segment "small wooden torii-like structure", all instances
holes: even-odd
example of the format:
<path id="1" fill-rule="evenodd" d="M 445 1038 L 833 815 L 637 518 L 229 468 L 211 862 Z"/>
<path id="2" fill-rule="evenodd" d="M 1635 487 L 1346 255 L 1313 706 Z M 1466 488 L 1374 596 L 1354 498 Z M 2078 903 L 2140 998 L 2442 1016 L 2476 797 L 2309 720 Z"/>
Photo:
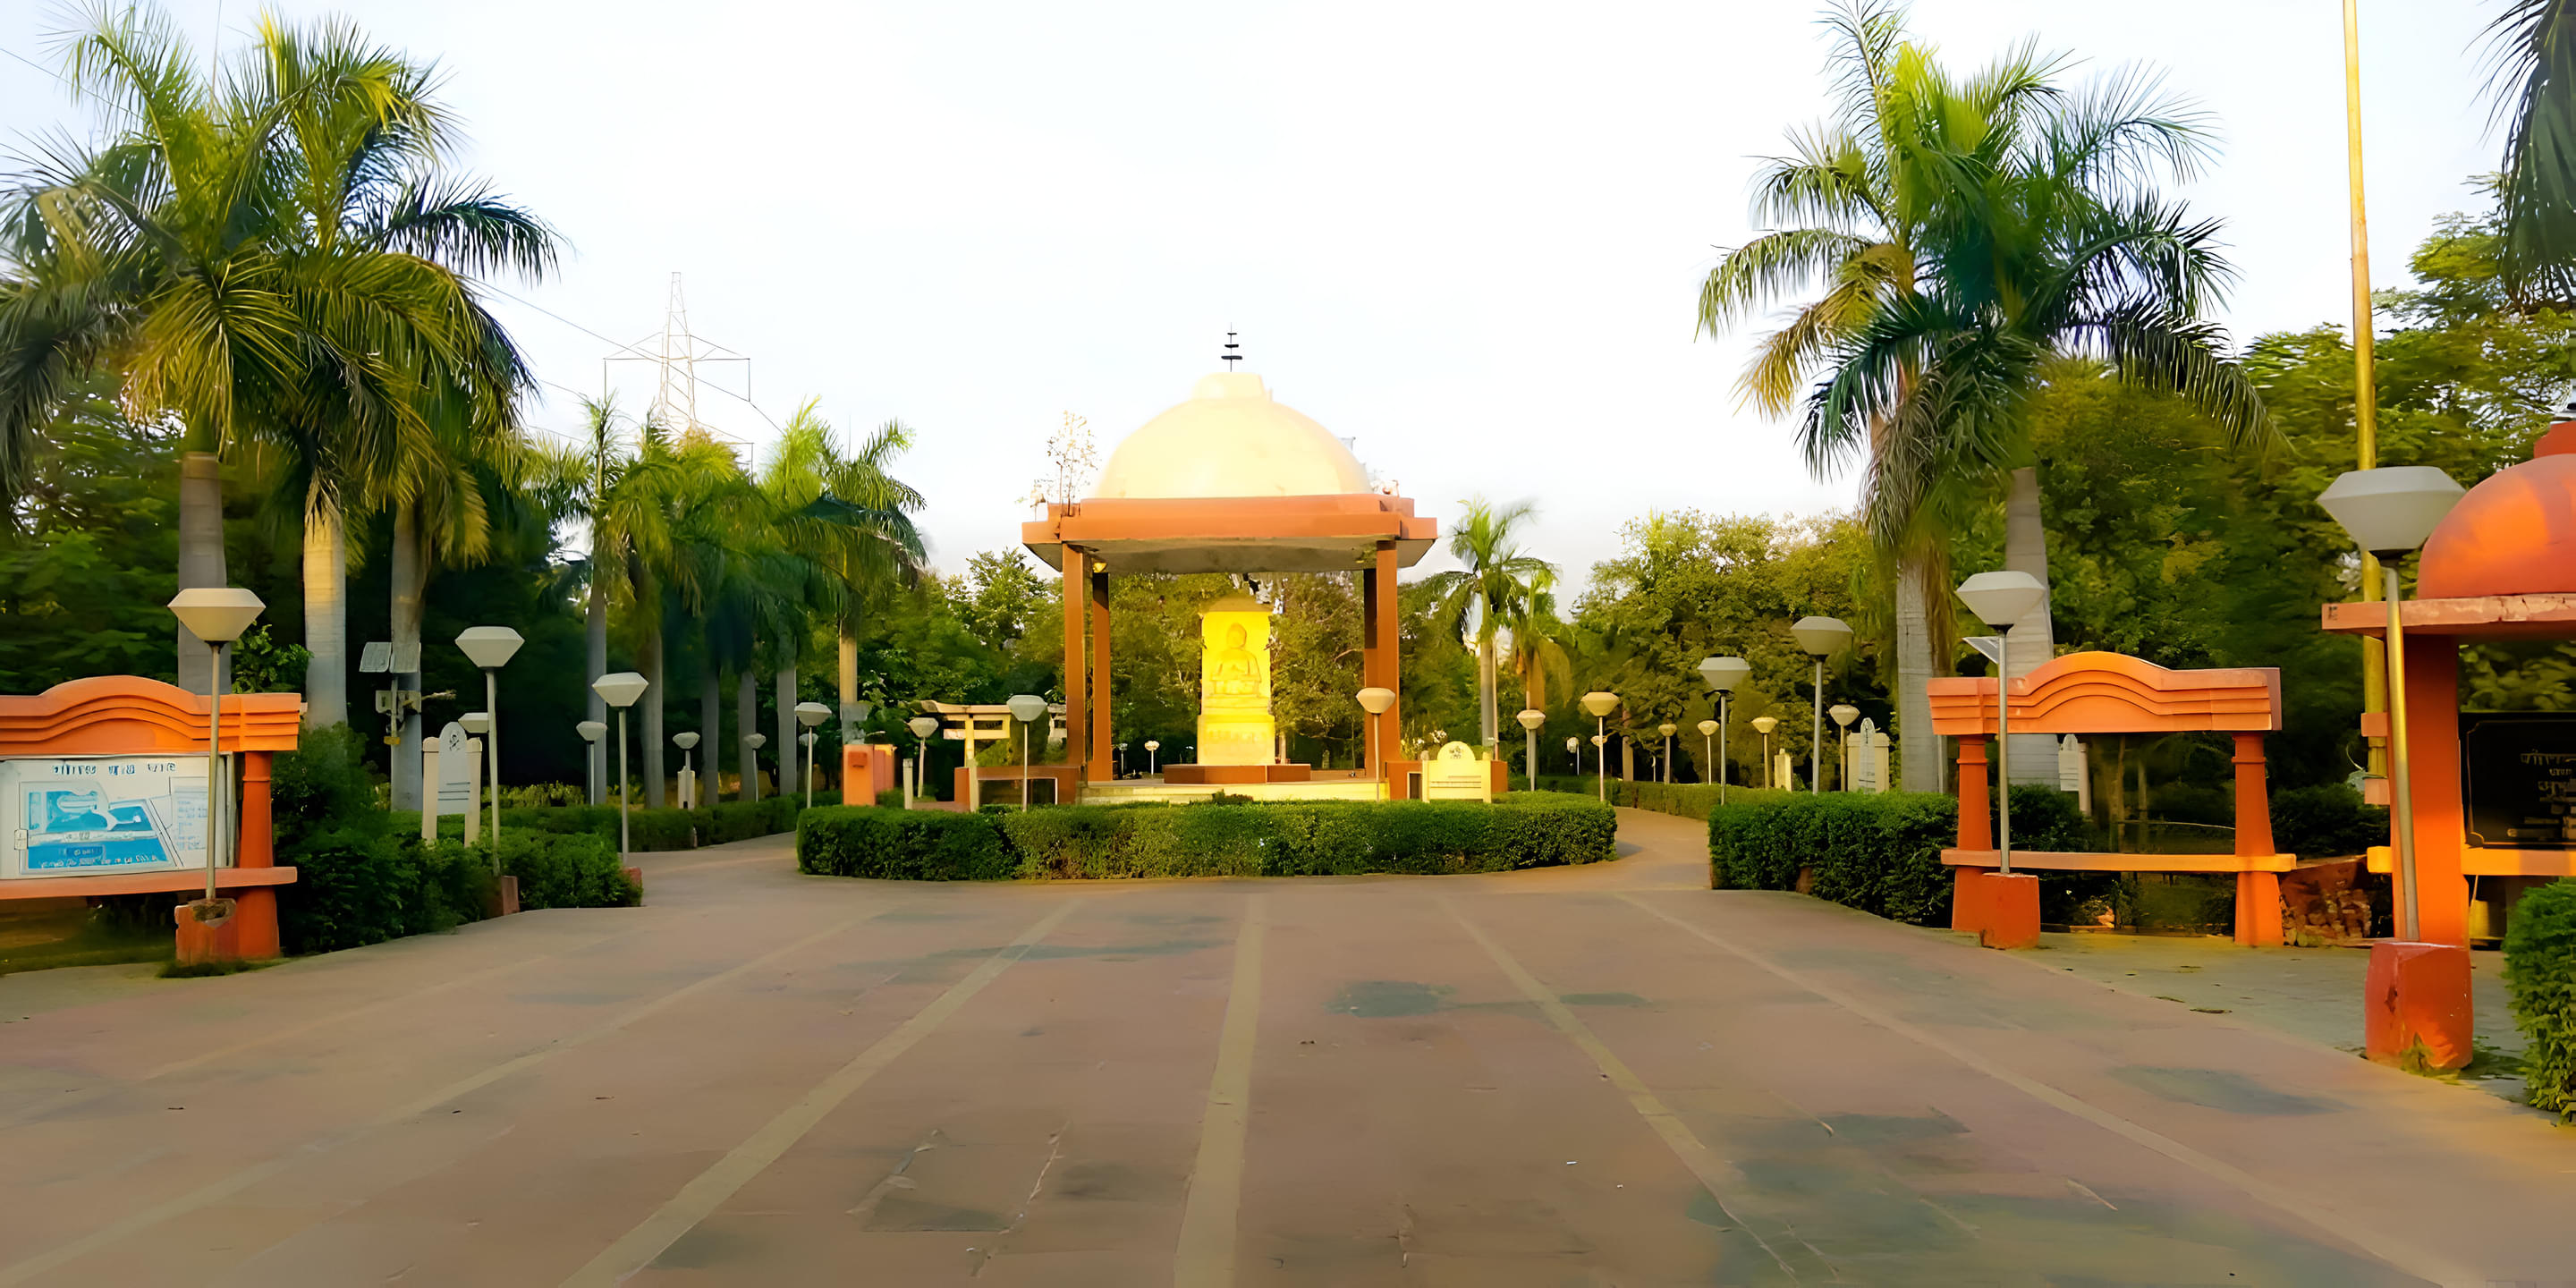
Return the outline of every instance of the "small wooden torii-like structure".
<path id="1" fill-rule="evenodd" d="M 2283 939 L 2279 874 L 2295 866 L 2295 856 L 2273 852 L 2262 735 L 2282 729 L 2280 674 L 2276 668 L 2173 670 L 2110 651 L 2061 655 L 2010 682 L 2010 731 L 2053 736 L 2126 733 L 2224 732 L 2233 735 L 2236 795 L 2234 852 L 2227 855 L 2170 855 L 2012 850 L 2013 867 L 2046 870 L 2231 872 L 2237 875 L 2235 939 L 2248 946 L 2277 946 Z M 1976 932 L 1987 946 L 2012 948 L 2035 945 L 2039 931 L 2036 879 L 2000 876 L 1990 820 L 1987 746 L 1998 730 L 1996 681 L 1992 676 L 1931 679 L 1927 686 L 1936 733 L 1959 738 L 1958 844 L 1941 855 L 1954 870 L 1953 930 Z"/>

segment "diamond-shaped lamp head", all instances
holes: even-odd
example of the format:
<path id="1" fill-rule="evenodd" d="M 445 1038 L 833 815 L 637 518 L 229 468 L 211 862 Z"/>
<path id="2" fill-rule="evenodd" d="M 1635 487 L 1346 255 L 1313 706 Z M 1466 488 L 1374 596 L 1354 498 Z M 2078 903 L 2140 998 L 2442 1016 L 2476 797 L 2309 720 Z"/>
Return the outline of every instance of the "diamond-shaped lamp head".
<path id="1" fill-rule="evenodd" d="M 864 723 L 875 709 L 876 705 L 862 698 L 842 704 L 845 718 L 853 723 Z"/>
<path id="2" fill-rule="evenodd" d="M 1605 691 L 1595 691 L 1583 695 L 1580 699 L 1580 703 L 1585 711 L 1598 719 L 1603 718 L 1619 708 L 1620 700 L 1617 694 Z"/>
<path id="3" fill-rule="evenodd" d="M 1546 718 L 1544 712 L 1536 709 L 1525 709 L 1516 714 L 1515 718 L 1526 730 L 1535 731 L 1544 724 Z"/>
<path id="4" fill-rule="evenodd" d="M 483 711 L 466 712 L 458 718 L 458 723 L 469 735 L 480 736 L 490 731 L 493 723 L 491 714 Z"/>
<path id="5" fill-rule="evenodd" d="M 1757 717 L 1750 722 L 1757 732 L 1764 735 L 1772 733 L 1779 723 L 1776 717 L 1766 715 Z"/>
<path id="6" fill-rule="evenodd" d="M 1025 725 L 1040 722 L 1048 713 L 1048 704 L 1042 696 L 1021 694 L 1008 698 L 1005 704 L 1014 720 Z"/>
<path id="7" fill-rule="evenodd" d="M 2041 603 L 2046 595 L 2046 587 L 2034 576 L 2025 572 L 2004 570 L 1976 574 L 1960 584 L 1955 593 L 1983 622 L 2000 631 L 2008 630 Z"/>
<path id="8" fill-rule="evenodd" d="M 1837 704 L 1827 709 L 1827 715 L 1839 726 L 1847 728 L 1860 714 L 1857 708 L 1847 704 Z"/>
<path id="9" fill-rule="evenodd" d="M 1381 687 L 1372 686 L 1359 690 L 1355 695 L 1355 699 L 1366 712 L 1372 715 L 1382 714 L 1394 705 L 1398 695 L 1392 690 Z"/>
<path id="10" fill-rule="evenodd" d="M 1161 745 L 1159 740 L 1147 740 L 1144 745 L 1149 752 L 1158 752 Z"/>
<path id="11" fill-rule="evenodd" d="M 630 706 L 649 688 L 649 681 L 641 675 L 630 671 L 604 675 L 593 682 L 592 688 L 609 705 L 622 709 Z"/>
<path id="12" fill-rule="evenodd" d="M 1713 719 L 1706 719 L 1697 723 L 1697 730 L 1705 737 L 1714 736 L 1720 727 L 1719 723 Z"/>
<path id="13" fill-rule="evenodd" d="M 767 735 L 755 732 L 747 736 L 744 741 L 755 751 L 763 749 L 768 741 Z"/>
<path id="14" fill-rule="evenodd" d="M 1712 656 L 1702 660 L 1696 669 L 1711 691 L 1728 692 L 1750 674 L 1751 664 L 1739 656 Z"/>
<path id="15" fill-rule="evenodd" d="M 934 717 L 925 715 L 911 718 L 907 723 L 907 727 L 920 739 L 927 739 L 939 730 L 939 721 Z"/>
<path id="16" fill-rule="evenodd" d="M 810 728 L 817 726 L 831 718 L 832 713 L 830 708 L 819 702 L 805 702 L 797 705 L 793 710 L 796 717 L 803 726 Z"/>
<path id="17" fill-rule="evenodd" d="M 1573 752 L 1579 751 L 1582 739 L 1570 735 L 1565 742 L 1566 751 Z"/>
<path id="18" fill-rule="evenodd" d="M 180 622 L 200 639 L 211 645 L 234 642 L 264 611 L 264 602 L 248 588 L 226 586 L 182 589 L 167 605 Z"/>
<path id="19" fill-rule="evenodd" d="M 502 626 L 479 626 L 466 629 L 456 637 L 456 644 L 479 669 L 496 669 L 505 665 L 522 645 L 523 639 L 516 630 Z"/>
<path id="20" fill-rule="evenodd" d="M 1672 722 L 1663 722 L 1658 725 L 1658 734 L 1668 738 L 1677 732 L 1678 726 Z"/>
<path id="21" fill-rule="evenodd" d="M 685 751 L 693 749 L 700 742 L 700 735 L 693 731 L 679 733 L 673 736 L 673 741 L 676 746 Z"/>
<path id="22" fill-rule="evenodd" d="M 1803 651 L 1820 658 L 1828 655 L 1844 647 L 1849 641 L 1853 633 L 1851 628 L 1839 619 L 1819 616 L 1803 617 L 1791 626 L 1790 632 Z"/>
<path id="23" fill-rule="evenodd" d="M 2421 547 L 2464 493 L 2460 485 L 2440 469 L 2428 466 L 2402 466 L 2350 471 L 2339 476 L 2317 499 L 2362 550 L 2385 557 L 2399 557 Z"/>
<path id="24" fill-rule="evenodd" d="M 595 743 L 601 740 L 607 731 L 607 726 L 604 722 L 585 720 L 577 723 L 576 730 L 585 741 Z"/>

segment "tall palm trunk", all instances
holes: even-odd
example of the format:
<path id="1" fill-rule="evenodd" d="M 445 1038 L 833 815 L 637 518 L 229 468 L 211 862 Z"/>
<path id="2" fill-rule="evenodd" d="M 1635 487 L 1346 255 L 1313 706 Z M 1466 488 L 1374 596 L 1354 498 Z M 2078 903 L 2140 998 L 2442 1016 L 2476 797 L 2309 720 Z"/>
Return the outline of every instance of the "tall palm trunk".
<path id="1" fill-rule="evenodd" d="M 2036 467 L 2026 467 L 2012 471 L 2008 496 L 2005 568 L 2030 573 L 2045 586 L 2049 583 L 2047 548 Z M 2055 656 L 2051 611 L 2046 596 L 2015 625 L 2007 643 L 2008 674 L 2023 676 Z M 2010 782 L 2054 785 L 2057 781 L 2055 737 L 2045 734 L 2014 734 L 2010 740 Z"/>
<path id="2" fill-rule="evenodd" d="M 1903 791 L 1938 792 L 1944 788 L 1943 746 L 1932 725 L 1927 682 L 1935 673 L 1926 581 L 1931 572 L 1928 559 L 1918 556 L 1900 560 L 1896 572 L 1896 643 L 1898 670 L 1897 728 Z"/>
<path id="3" fill-rule="evenodd" d="M 757 684 L 754 672 L 747 664 L 738 677 L 737 698 L 737 716 L 740 775 L 739 800 L 755 803 L 760 798 L 758 754 L 748 739 L 758 728 L 756 706 Z"/>
<path id="4" fill-rule="evenodd" d="M 777 732 L 775 744 L 781 748 L 777 762 L 781 768 L 777 789 L 781 795 L 798 795 L 803 789 L 803 750 L 798 743 L 797 735 L 800 730 L 795 714 L 797 687 L 797 669 L 791 660 L 780 666 L 775 676 L 775 696 Z M 782 646 L 779 651 L 786 656 L 787 650 Z"/>
<path id="5" fill-rule="evenodd" d="M 180 458 L 179 523 L 176 588 L 221 587 L 228 581 L 223 536 L 221 487 L 216 454 L 209 452 L 188 452 Z M 202 695 L 214 687 L 213 657 L 207 645 L 184 625 L 178 625 L 175 640 L 176 677 L 180 688 Z"/>
<path id="6" fill-rule="evenodd" d="M 860 743 L 859 721 L 854 706 L 857 699 L 857 642 L 845 626 L 837 636 L 837 687 L 841 745 L 846 748 Z"/>
<path id="7" fill-rule="evenodd" d="M 423 689 L 419 659 L 427 568 L 423 552 L 417 503 L 403 503 L 395 508 L 391 571 L 391 633 L 394 655 L 414 659 L 412 669 L 396 677 L 397 690 L 415 695 Z M 393 750 L 392 783 L 393 808 L 398 811 L 423 809 L 422 760 L 422 715 L 417 705 L 405 707 L 400 719 L 398 741 Z"/>
<path id="8" fill-rule="evenodd" d="M 702 774 L 696 804 L 702 807 L 717 798 L 715 788 L 721 776 L 721 750 L 724 745 L 721 735 L 720 675 L 710 646 L 702 653 L 699 690 L 700 702 L 700 744 L 708 753 L 707 760 L 698 763 Z"/>
<path id="9" fill-rule="evenodd" d="M 1478 648 L 1480 737 L 1482 745 L 1489 749 L 1498 749 L 1499 725 L 1497 693 L 1498 675 L 1496 639 L 1491 624 L 1491 605 L 1489 600 L 1485 606 L 1486 618 L 1485 628 L 1481 631 Z"/>
<path id="10" fill-rule="evenodd" d="M 663 809 L 666 805 L 664 738 L 666 702 L 664 625 L 660 609 L 661 601 L 658 590 L 647 586 L 638 599 L 645 605 L 646 625 L 639 658 L 648 685 L 642 715 L 643 732 L 641 755 L 645 799 L 648 808 Z"/>
<path id="11" fill-rule="evenodd" d="M 310 654 L 305 684 L 309 729 L 347 723 L 348 686 L 345 519 L 336 500 L 323 498 L 308 516 L 303 531 L 302 569 L 305 646 Z"/>
<path id="12" fill-rule="evenodd" d="M 605 724 L 607 720 L 607 704 L 591 684 L 604 675 L 607 661 L 607 612 L 606 593 L 594 544 L 586 617 L 586 677 L 584 685 L 588 720 Z M 587 743 L 588 799 L 593 806 L 605 804 L 607 751 L 604 739 Z"/>

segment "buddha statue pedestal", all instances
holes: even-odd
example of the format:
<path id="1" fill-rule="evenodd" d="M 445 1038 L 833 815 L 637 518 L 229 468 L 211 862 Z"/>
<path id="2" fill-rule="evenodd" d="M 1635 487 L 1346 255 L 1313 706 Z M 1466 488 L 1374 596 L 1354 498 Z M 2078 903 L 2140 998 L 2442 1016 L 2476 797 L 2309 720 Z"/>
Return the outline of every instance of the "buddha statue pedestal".
<path id="1" fill-rule="evenodd" d="M 1270 711 L 1270 613 L 1264 604 L 1238 592 L 1213 602 L 1202 612 L 1202 674 L 1200 712 L 1197 722 L 1197 763 L 1165 765 L 1164 781 L 1182 785 L 1309 781 L 1312 767 L 1278 763 L 1276 726 Z"/>

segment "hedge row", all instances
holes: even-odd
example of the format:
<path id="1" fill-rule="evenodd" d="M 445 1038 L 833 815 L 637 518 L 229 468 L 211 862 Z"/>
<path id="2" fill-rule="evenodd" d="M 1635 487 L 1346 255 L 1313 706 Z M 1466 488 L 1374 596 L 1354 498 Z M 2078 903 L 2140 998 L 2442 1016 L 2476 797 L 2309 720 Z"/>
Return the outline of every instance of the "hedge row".
<path id="1" fill-rule="evenodd" d="M 1936 793 L 1815 793 L 1737 789 L 1729 803 L 1708 813 L 1713 888 L 1796 889 L 1802 872 L 1809 874 L 1809 894 L 1897 920 L 1936 926 L 1948 922 L 1952 876 L 1938 853 L 1957 841 L 1956 798 Z M 2012 791 L 2014 844 L 2036 850 L 2074 850 L 2086 846 L 2084 823 L 2070 795 L 2044 786 L 2022 785 Z M 2043 912 L 2083 901 L 2105 874 L 2042 874 Z"/>
<path id="2" fill-rule="evenodd" d="M 757 802 L 723 802 L 695 809 L 635 807 L 628 822 L 633 852 L 675 851 L 790 832 L 804 806 L 802 794 L 791 797 L 770 797 Z M 500 813 L 505 840 L 517 830 L 562 835 L 577 834 L 596 836 L 614 848 L 619 838 L 619 810 L 615 805 L 504 807 Z M 415 811 L 392 814 L 396 828 L 417 836 L 419 814 Z M 462 816 L 442 816 L 440 823 L 441 838 L 462 837 Z M 839 804 L 838 792 L 816 792 L 816 807 Z"/>
<path id="3" fill-rule="evenodd" d="M 1615 815 L 1594 801 L 1550 793 L 1505 795 L 1492 806 L 1463 802 L 1337 802 L 1056 807 L 975 815 L 853 807 L 813 810 L 800 821 L 798 847 L 800 871 L 825 875 L 934 880 L 1323 875 L 1376 872 L 1455 873 L 1596 862 L 1615 855 Z"/>
<path id="4" fill-rule="evenodd" d="M 2505 977 L 2511 990 L 2511 1009 L 2529 1044 L 2522 1060 L 2529 1104 L 2576 1120 L 2576 883 L 2563 880 L 2528 891 L 2518 902 L 2509 921 L 2504 945 Z"/>

